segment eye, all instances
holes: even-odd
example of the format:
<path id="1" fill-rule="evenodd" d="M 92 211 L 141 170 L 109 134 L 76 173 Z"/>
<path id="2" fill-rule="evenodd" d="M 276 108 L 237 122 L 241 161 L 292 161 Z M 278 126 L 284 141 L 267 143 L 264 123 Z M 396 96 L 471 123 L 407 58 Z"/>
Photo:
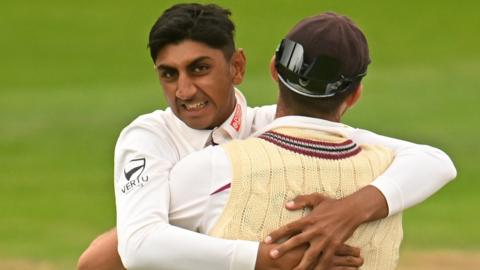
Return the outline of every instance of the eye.
<path id="1" fill-rule="evenodd" d="M 195 74 L 200 75 L 204 74 L 209 71 L 210 67 L 209 65 L 205 64 L 197 64 L 191 68 L 192 73 Z"/>
<path id="2" fill-rule="evenodd" d="M 172 69 L 167 69 L 163 68 L 158 70 L 160 79 L 168 81 L 170 81 L 174 80 L 177 76 L 178 72 L 176 70 Z"/>

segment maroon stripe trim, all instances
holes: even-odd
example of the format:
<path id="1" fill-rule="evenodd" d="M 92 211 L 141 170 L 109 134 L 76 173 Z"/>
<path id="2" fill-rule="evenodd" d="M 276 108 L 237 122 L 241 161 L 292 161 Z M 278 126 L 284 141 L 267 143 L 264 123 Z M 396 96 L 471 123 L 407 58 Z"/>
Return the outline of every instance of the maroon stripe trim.
<path id="1" fill-rule="evenodd" d="M 223 191 L 230 188 L 231 187 L 231 183 L 229 183 L 225 185 L 216 190 L 209 195 L 213 195 L 215 194 Z"/>
<path id="2" fill-rule="evenodd" d="M 328 159 L 342 159 L 347 158 L 353 156 L 357 154 L 361 151 L 361 147 L 357 147 L 348 152 L 343 153 L 339 153 L 333 152 L 330 154 L 323 152 L 319 152 L 306 150 L 297 148 L 287 144 L 282 144 L 274 140 L 267 137 L 263 137 L 261 138 L 290 151 L 302 154 L 319 158 Z"/>
<path id="3" fill-rule="evenodd" d="M 353 150 L 358 146 L 352 142 L 353 143 L 343 146 L 327 146 L 319 144 L 308 143 L 300 142 L 295 140 L 283 138 L 279 136 L 267 132 L 259 136 L 259 138 L 268 138 L 275 141 L 279 144 L 285 144 L 289 145 L 293 147 L 299 148 L 299 150 L 312 151 L 325 152 L 329 153 L 333 152 L 340 153 L 348 152 Z"/>
<path id="4" fill-rule="evenodd" d="M 273 131 L 268 131 L 267 133 L 273 134 L 282 138 L 295 141 L 302 142 L 310 144 L 328 146 L 345 146 L 353 143 L 351 140 L 347 140 L 343 142 L 339 143 L 325 142 L 317 141 L 301 138 L 299 138 L 283 134 Z"/>

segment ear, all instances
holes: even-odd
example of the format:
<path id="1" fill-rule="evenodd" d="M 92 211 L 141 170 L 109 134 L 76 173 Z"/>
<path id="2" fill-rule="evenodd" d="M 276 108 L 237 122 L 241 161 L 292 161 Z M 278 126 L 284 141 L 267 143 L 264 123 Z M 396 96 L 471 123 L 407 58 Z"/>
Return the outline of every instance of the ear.
<path id="1" fill-rule="evenodd" d="M 240 84 L 243 80 L 245 74 L 246 62 L 246 58 L 243 49 L 239 48 L 233 54 L 231 60 L 231 72 L 232 76 L 233 84 L 236 85 Z"/>
<path id="2" fill-rule="evenodd" d="M 271 60 L 270 63 L 269 68 L 270 66 L 270 73 L 271 77 L 274 81 L 278 82 L 279 78 L 278 79 L 278 74 L 277 70 L 275 66 L 275 55 L 274 55 Z"/>
<path id="3" fill-rule="evenodd" d="M 352 107 L 357 103 L 361 96 L 363 90 L 363 86 L 364 85 L 360 84 L 359 85 L 351 95 L 347 97 L 346 101 L 347 108 L 351 108 Z"/>

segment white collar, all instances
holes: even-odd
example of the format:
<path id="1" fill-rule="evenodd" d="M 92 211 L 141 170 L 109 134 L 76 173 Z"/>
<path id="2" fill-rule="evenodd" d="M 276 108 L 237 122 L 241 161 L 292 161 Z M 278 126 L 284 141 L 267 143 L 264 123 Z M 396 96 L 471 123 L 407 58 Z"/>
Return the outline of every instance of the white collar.
<path id="1" fill-rule="evenodd" d="M 245 129 L 248 129 L 246 121 L 247 105 L 246 100 L 242 93 L 237 89 L 235 88 L 236 105 L 231 115 L 220 126 L 213 129 L 194 129 L 188 126 L 173 113 L 170 107 L 164 110 L 170 112 L 174 120 L 175 124 L 181 131 L 185 138 L 192 142 L 198 142 L 204 144 L 212 132 L 213 139 L 217 144 L 221 144 L 227 141 L 238 138 L 243 133 Z"/>
<path id="2" fill-rule="evenodd" d="M 314 130 L 325 131 L 345 137 L 348 137 L 348 133 L 349 133 L 356 129 L 342 123 L 334 122 L 322 119 L 303 116 L 283 116 L 275 119 L 272 123 L 257 131 L 253 136 L 257 136 L 269 130 L 285 127 L 304 128 Z"/>
<path id="3" fill-rule="evenodd" d="M 227 120 L 218 127 L 213 130 L 213 139 L 219 144 L 224 142 L 228 140 L 239 138 L 245 129 L 247 129 L 246 125 L 246 121 L 247 105 L 246 100 L 242 93 L 237 89 L 235 89 L 236 104 L 234 110 Z"/>

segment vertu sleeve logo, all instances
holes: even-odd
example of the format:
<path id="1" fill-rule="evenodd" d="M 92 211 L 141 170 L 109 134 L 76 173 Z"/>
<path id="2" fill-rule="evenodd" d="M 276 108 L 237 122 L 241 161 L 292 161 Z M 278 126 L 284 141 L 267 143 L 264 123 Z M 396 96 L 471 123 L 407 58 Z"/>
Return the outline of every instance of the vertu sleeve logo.
<path id="1" fill-rule="evenodd" d="M 127 181 L 131 180 L 132 176 L 136 175 L 135 176 L 134 179 L 137 178 L 139 178 L 143 172 L 145 168 L 146 162 L 145 158 L 140 158 L 138 159 L 134 159 L 129 162 L 125 167 L 124 172 L 125 178 L 126 176 Z"/>
<path id="2" fill-rule="evenodd" d="M 139 158 L 137 159 L 133 159 L 128 162 L 125 167 L 123 172 L 127 183 L 123 185 L 121 189 L 122 193 L 126 194 L 135 189 L 143 187 L 144 185 L 149 179 L 148 175 L 143 175 L 146 167 L 146 158 Z"/>

